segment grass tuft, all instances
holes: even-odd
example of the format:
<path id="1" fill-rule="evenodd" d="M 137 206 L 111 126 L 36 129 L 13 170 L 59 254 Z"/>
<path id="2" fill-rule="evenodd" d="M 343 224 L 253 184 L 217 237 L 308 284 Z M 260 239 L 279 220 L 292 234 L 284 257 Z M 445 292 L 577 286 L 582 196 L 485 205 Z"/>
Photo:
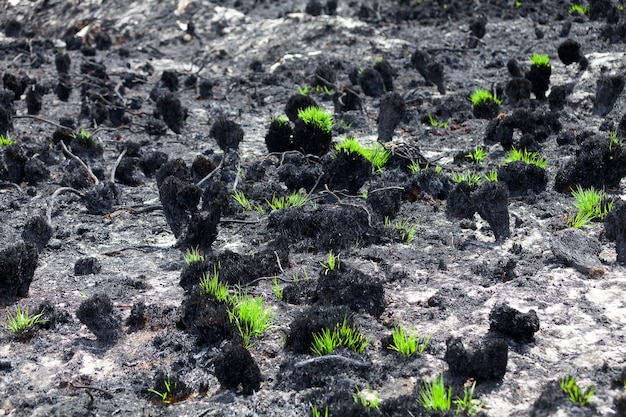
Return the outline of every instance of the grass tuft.
<path id="1" fill-rule="evenodd" d="M 3 146 L 7 146 L 11 145 L 15 143 L 13 139 L 7 134 L 8 135 L 0 135 L 0 147 Z"/>
<path id="2" fill-rule="evenodd" d="M 539 152 L 530 152 L 525 149 L 517 149 L 513 146 L 512 149 L 507 152 L 502 164 L 507 165 L 513 162 L 520 161 L 525 163 L 529 165 L 534 165 L 540 168 L 545 169 L 547 166 L 547 159 L 540 155 Z"/>
<path id="3" fill-rule="evenodd" d="M 590 222 L 594 220 L 598 220 L 602 221 L 614 207 L 614 202 L 609 200 L 606 194 L 603 190 L 597 190 L 593 187 L 584 190 L 579 184 L 576 189 L 572 191 L 572 195 L 576 200 L 574 204 L 577 210 L 577 214 L 573 217 L 569 219 L 567 223 L 571 227 L 580 229 L 585 226 Z"/>
<path id="4" fill-rule="evenodd" d="M 480 186 L 482 179 L 480 175 L 474 172 L 468 171 L 462 172 L 452 172 L 452 181 L 456 183 L 466 182 L 470 187 Z"/>
<path id="5" fill-rule="evenodd" d="M 457 406 L 456 414 L 463 412 L 468 416 L 472 416 L 478 413 L 485 405 L 479 402 L 478 402 L 473 398 L 475 389 L 476 382 L 472 381 L 472 386 L 468 389 L 467 384 L 464 388 L 464 394 L 463 398 L 457 396 L 453 403 Z"/>
<path id="6" fill-rule="evenodd" d="M 184 258 L 184 259 L 187 265 L 191 265 L 193 263 L 204 262 L 205 259 L 204 256 L 200 250 L 199 247 L 194 247 L 196 248 L 191 247 L 193 248 L 189 248 L 185 251 Z"/>
<path id="7" fill-rule="evenodd" d="M 568 11 L 569 14 L 578 14 L 581 16 L 586 15 L 589 11 L 589 7 L 585 7 L 579 4 L 573 4 L 569 6 Z"/>
<path id="8" fill-rule="evenodd" d="M 583 389 L 580 388 L 577 383 L 576 378 L 568 374 L 560 380 L 560 386 L 563 392 L 568 395 L 571 402 L 575 404 L 579 404 L 580 406 L 584 406 L 590 403 L 591 399 L 595 392 L 595 388 L 591 386 L 587 386 Z"/>
<path id="9" fill-rule="evenodd" d="M 321 108 L 314 106 L 310 106 L 306 108 L 298 110 L 298 118 L 308 125 L 311 125 L 327 134 L 331 132 L 334 124 L 333 120 L 333 116 Z"/>
<path id="10" fill-rule="evenodd" d="M 214 265 L 213 272 L 212 274 L 207 272 L 203 276 L 200 281 L 200 287 L 204 290 L 205 294 L 209 295 L 219 302 L 223 302 L 230 303 L 230 296 L 228 286 L 224 284 L 219 281 L 219 275 L 218 266 Z"/>
<path id="11" fill-rule="evenodd" d="M 21 336 L 36 325 L 45 323 L 48 321 L 42 318 L 44 310 L 35 315 L 31 316 L 27 308 L 22 310 L 20 305 L 16 306 L 14 314 L 7 310 L 7 321 L 9 330 L 15 334 Z"/>
<path id="12" fill-rule="evenodd" d="M 430 335 L 423 337 L 419 337 L 416 332 L 410 333 L 406 331 L 401 325 L 392 329 L 392 337 L 393 341 L 391 345 L 389 345 L 388 349 L 396 351 L 406 357 L 410 357 L 416 353 L 423 354 L 430 341 Z"/>
<path id="13" fill-rule="evenodd" d="M 245 347 L 249 349 L 255 344 L 250 341 L 253 337 L 255 338 L 260 336 L 271 327 L 275 316 L 271 309 L 267 308 L 263 305 L 263 297 L 254 297 L 244 293 L 240 292 L 232 297 L 232 306 L 228 313 L 230 321 L 235 325 L 243 340 Z"/>
<path id="14" fill-rule="evenodd" d="M 327 255 L 327 259 L 325 263 L 320 263 L 320 264 L 324 270 L 324 274 L 326 274 L 330 271 L 337 270 L 339 270 L 341 266 L 339 258 L 340 258 L 340 254 L 335 254 L 331 249 Z"/>
<path id="15" fill-rule="evenodd" d="M 244 193 L 239 191 L 235 189 L 234 191 L 233 189 L 233 197 L 238 204 L 242 207 L 242 212 L 245 213 L 252 210 L 254 208 L 253 207 L 250 201 L 245 195 Z"/>
<path id="16" fill-rule="evenodd" d="M 478 146 L 474 151 L 472 151 L 465 155 L 465 157 L 470 159 L 473 162 L 477 164 L 481 164 L 486 158 L 488 155 L 487 151 L 482 147 Z"/>
<path id="17" fill-rule="evenodd" d="M 491 170 L 483 175 L 484 178 L 489 182 L 498 182 L 498 174 L 496 170 Z"/>
<path id="18" fill-rule="evenodd" d="M 535 66 L 536 67 L 549 67 L 551 66 L 549 56 L 545 54 L 534 53 L 533 55 L 529 57 L 531 64 Z"/>
<path id="19" fill-rule="evenodd" d="M 443 375 L 441 375 L 433 381 L 424 384 L 419 390 L 420 396 L 416 401 L 428 411 L 448 411 L 451 407 L 451 394 L 452 390 L 451 387 L 446 388 L 444 384 Z"/>
<path id="20" fill-rule="evenodd" d="M 360 404 L 368 411 L 375 409 L 379 410 L 380 398 L 377 392 L 368 388 L 364 389 L 361 389 L 357 386 L 355 386 L 356 392 L 353 396 L 354 404 Z"/>
<path id="21" fill-rule="evenodd" d="M 271 200 L 266 200 L 271 210 L 271 211 L 275 211 L 285 209 L 292 207 L 301 207 L 305 206 L 308 201 L 308 197 L 306 194 L 302 194 L 298 192 L 294 192 L 287 196 L 282 196 L 277 198 L 274 194 Z"/>
<path id="22" fill-rule="evenodd" d="M 354 327 L 347 325 L 347 318 L 346 317 L 341 325 L 337 324 L 334 329 L 326 328 L 317 333 L 312 333 L 313 341 L 311 347 L 312 352 L 320 356 L 324 356 L 332 353 L 335 349 L 343 347 L 348 348 L 357 353 L 362 353 L 370 341 L 365 336 Z"/>
<path id="23" fill-rule="evenodd" d="M 329 417 L 329 411 L 328 406 L 325 407 L 323 415 L 322 412 L 317 408 L 318 407 L 314 405 L 312 410 L 311 413 L 311 417 Z"/>
<path id="24" fill-rule="evenodd" d="M 385 217 L 384 222 L 384 227 L 397 231 L 399 234 L 400 240 L 405 243 L 411 243 L 415 238 L 415 234 L 417 225 L 410 223 L 408 219 L 403 219 L 397 220 L 393 224 L 388 217 Z"/>
<path id="25" fill-rule="evenodd" d="M 391 157 L 391 152 L 384 148 L 384 146 L 378 143 L 374 143 L 368 147 L 362 145 L 353 137 L 348 136 L 335 145 L 335 150 L 338 152 L 344 152 L 348 154 L 355 153 L 361 156 L 367 160 L 373 165 L 377 172 L 381 172 Z"/>
<path id="26" fill-rule="evenodd" d="M 498 105 L 502 104 L 500 100 L 489 91 L 482 88 L 478 88 L 470 94 L 469 99 L 475 107 L 487 103 L 494 102 Z"/>

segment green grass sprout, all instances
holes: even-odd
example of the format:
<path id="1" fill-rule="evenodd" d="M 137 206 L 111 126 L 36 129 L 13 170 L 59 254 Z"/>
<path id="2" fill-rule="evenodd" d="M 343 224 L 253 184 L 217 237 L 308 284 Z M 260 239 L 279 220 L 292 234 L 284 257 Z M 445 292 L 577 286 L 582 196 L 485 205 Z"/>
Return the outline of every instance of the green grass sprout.
<path id="1" fill-rule="evenodd" d="M 276 277 L 274 277 L 273 282 L 272 291 L 279 301 L 283 299 L 283 290 L 278 281 Z"/>
<path id="2" fill-rule="evenodd" d="M 308 108 L 298 110 L 298 118 L 308 125 L 312 125 L 316 128 L 327 134 L 331 132 L 334 124 L 332 115 L 328 113 L 320 107 L 312 106 L 306 107 Z"/>
<path id="3" fill-rule="evenodd" d="M 590 403 L 591 399 L 595 392 L 595 388 L 591 386 L 587 386 L 583 389 L 580 388 L 577 383 L 576 378 L 568 374 L 560 380 L 560 386 L 563 392 L 568 395 L 571 402 L 575 404 L 579 404 L 580 406 L 584 406 Z"/>
<path id="4" fill-rule="evenodd" d="M 277 118 L 271 115 L 270 122 L 278 122 L 279 125 L 287 125 L 289 124 L 289 120 L 286 115 L 282 114 L 280 114 Z"/>
<path id="5" fill-rule="evenodd" d="M 354 153 L 360 155 L 371 163 L 377 172 L 381 172 L 391 156 L 391 152 L 384 148 L 384 146 L 379 143 L 374 143 L 368 147 L 361 145 L 354 137 L 348 136 L 335 145 L 335 150 L 338 152 L 344 152 L 348 154 Z"/>
<path id="6" fill-rule="evenodd" d="M 235 189 L 234 191 L 233 189 L 233 197 L 238 204 L 242 207 L 242 212 L 245 213 L 252 210 L 253 208 L 252 204 L 251 203 L 245 195 L 244 193 L 239 191 Z"/>
<path id="7" fill-rule="evenodd" d="M 298 192 L 294 192 L 287 196 L 282 196 L 277 198 L 274 194 L 271 200 L 266 200 L 271 210 L 271 211 L 275 211 L 285 209 L 292 207 L 301 207 L 305 206 L 308 201 L 308 197 L 306 194 L 302 194 Z"/>
<path id="8" fill-rule="evenodd" d="M 464 386 L 464 394 L 462 398 L 457 396 L 453 402 L 457 406 L 456 415 L 463 413 L 469 416 L 472 416 L 478 413 L 484 406 L 484 405 L 473 398 L 475 389 L 476 382 L 473 380 L 471 387 Z"/>
<path id="9" fill-rule="evenodd" d="M 545 54 L 534 53 L 533 55 L 529 57 L 531 64 L 535 66 L 536 67 L 549 67 L 551 66 L 549 56 Z"/>
<path id="10" fill-rule="evenodd" d="M 397 231 L 399 234 L 401 242 L 409 243 L 415 239 L 415 234 L 417 227 L 415 224 L 411 224 L 408 219 L 400 219 L 392 223 L 388 217 L 385 217 L 384 222 L 384 227 Z"/>
<path id="11" fill-rule="evenodd" d="M 74 139 L 79 139 L 86 142 L 90 142 L 95 143 L 95 139 L 93 137 L 92 133 L 87 130 L 83 128 L 82 127 L 78 134 L 74 133 L 71 133 L 70 136 Z"/>
<path id="12" fill-rule="evenodd" d="M 483 104 L 487 104 L 491 102 L 495 102 L 499 106 L 502 101 L 495 96 L 489 91 L 482 88 L 478 88 L 470 94 L 469 99 L 475 107 Z"/>
<path id="13" fill-rule="evenodd" d="M 187 265 L 191 265 L 193 263 L 204 262 L 205 259 L 204 256 L 200 250 L 199 247 L 194 247 L 196 248 L 191 247 L 193 248 L 189 248 L 185 251 L 184 258 L 185 262 Z"/>
<path id="14" fill-rule="evenodd" d="M 589 11 L 589 7 L 585 7 L 579 4 L 573 4 L 569 6 L 568 11 L 569 14 L 578 14 L 582 16 L 587 14 Z"/>
<path id="15" fill-rule="evenodd" d="M 318 407 L 314 405 L 312 410 L 311 412 L 311 416 L 314 417 L 329 417 L 329 411 L 328 406 L 325 407 L 323 415 L 322 412 L 317 408 Z"/>
<path id="16" fill-rule="evenodd" d="M 302 95 L 303 96 L 308 96 L 311 91 L 311 89 L 307 86 L 302 87 L 298 86 L 298 94 Z"/>
<path id="17" fill-rule="evenodd" d="M 411 161 L 411 162 L 407 167 L 413 175 L 421 171 L 422 169 L 418 161 Z"/>
<path id="18" fill-rule="evenodd" d="M 14 144 L 15 142 L 8 134 L 6 135 L 0 135 L 0 147 L 3 146 L 8 146 Z"/>
<path id="19" fill-rule="evenodd" d="M 319 356 L 324 356 L 329 354 L 333 352 L 336 348 L 340 347 L 337 333 L 328 328 L 324 328 L 318 333 L 314 333 L 312 336 L 313 339 L 311 347 L 311 351 Z"/>
<path id="20" fill-rule="evenodd" d="M 358 386 L 355 386 L 356 392 L 353 396 L 354 404 L 360 404 L 367 410 L 375 409 L 379 409 L 380 402 L 380 398 L 377 392 L 369 388 L 361 390 Z"/>
<path id="21" fill-rule="evenodd" d="M 420 396 L 417 400 L 418 403 L 428 411 L 448 411 L 451 407 L 451 394 L 452 390 L 451 387 L 446 388 L 444 384 L 443 375 L 441 375 L 433 381 L 424 384 L 419 390 Z"/>
<path id="22" fill-rule="evenodd" d="M 431 126 L 437 128 L 447 128 L 449 125 L 449 121 L 440 121 L 435 118 L 432 114 L 428 114 L 428 121 Z"/>
<path id="23" fill-rule="evenodd" d="M 165 389 L 163 392 L 160 392 L 155 389 L 151 388 L 148 389 L 149 392 L 154 394 L 158 396 L 162 404 L 168 405 L 172 403 L 174 396 L 174 392 L 177 388 L 178 384 L 175 380 L 172 384 L 169 374 L 166 379 L 163 380 L 164 385 Z"/>
<path id="24" fill-rule="evenodd" d="M 539 152 L 530 152 L 525 149 L 518 149 L 512 146 L 512 149 L 507 152 L 502 164 L 507 165 L 513 162 L 520 161 L 525 163 L 529 165 L 534 165 L 540 168 L 545 169 L 547 165 L 547 159 L 540 155 Z"/>
<path id="25" fill-rule="evenodd" d="M 498 174 L 496 170 L 491 170 L 483 175 L 484 178 L 489 182 L 498 182 Z"/>
<path id="26" fill-rule="evenodd" d="M 16 306 L 14 314 L 7 310 L 7 322 L 9 330 L 15 334 L 21 336 L 36 325 L 39 324 L 43 324 L 47 322 L 47 320 L 42 318 L 44 310 L 35 315 L 31 316 L 27 308 L 23 309 L 19 306 Z"/>
<path id="27" fill-rule="evenodd" d="M 481 164 L 486 158 L 488 154 L 484 148 L 479 146 L 473 151 L 472 151 L 464 156 L 468 158 L 472 161 L 477 164 Z"/>
<path id="28" fill-rule="evenodd" d="M 430 335 L 423 337 L 419 337 L 415 331 L 410 333 L 404 329 L 400 324 L 399 326 L 392 328 L 392 338 L 393 342 L 389 345 L 388 349 L 396 351 L 406 357 L 412 356 L 416 353 L 423 354 L 430 341 Z"/>
<path id="29" fill-rule="evenodd" d="M 579 229 L 585 226 L 590 222 L 596 220 L 602 221 L 614 207 L 614 202 L 609 200 L 606 194 L 603 190 L 597 190 L 593 187 L 584 190 L 579 184 L 576 189 L 572 191 L 572 195 L 576 200 L 574 205 L 577 210 L 576 216 L 569 218 L 567 223 L 571 227 Z"/>
<path id="30" fill-rule="evenodd" d="M 325 263 L 320 263 L 324 270 L 324 274 L 326 275 L 329 271 L 338 270 L 340 269 L 340 259 L 339 261 L 340 256 L 339 254 L 335 254 L 331 249 L 327 255 L 327 259 Z"/>
<path id="31" fill-rule="evenodd" d="M 219 302 L 224 302 L 229 303 L 230 297 L 228 286 L 224 284 L 219 281 L 219 273 L 218 269 L 219 265 L 214 265 L 213 269 L 213 273 L 205 273 L 200 281 L 200 287 L 204 290 L 205 294 L 209 295 Z"/>
<path id="32" fill-rule="evenodd" d="M 470 187 L 480 186 L 482 179 L 480 175 L 474 172 L 468 171 L 462 172 L 452 172 L 452 181 L 456 183 L 466 182 Z"/>
<path id="33" fill-rule="evenodd" d="M 345 318 L 341 325 L 337 324 L 334 329 L 326 328 L 312 335 L 313 339 L 311 347 L 311 351 L 319 356 L 324 356 L 330 354 L 336 349 L 342 347 L 348 348 L 357 353 L 362 353 L 370 341 L 365 336 L 354 327 L 347 325 L 347 318 Z"/>
<path id="34" fill-rule="evenodd" d="M 247 349 L 255 345 L 251 341 L 252 337 L 257 338 L 262 335 L 265 331 L 272 327 L 272 323 L 275 315 L 271 310 L 263 305 L 263 297 L 254 297 L 242 292 L 239 292 L 233 296 L 232 302 L 233 306 L 229 310 L 229 319 L 235 326 L 239 332 Z"/>

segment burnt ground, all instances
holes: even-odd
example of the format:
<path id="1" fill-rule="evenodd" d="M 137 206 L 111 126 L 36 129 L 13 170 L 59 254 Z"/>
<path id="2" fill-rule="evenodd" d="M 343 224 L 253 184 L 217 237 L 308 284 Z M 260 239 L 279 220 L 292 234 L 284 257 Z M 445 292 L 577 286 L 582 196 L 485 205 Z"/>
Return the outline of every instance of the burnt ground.
<path id="1" fill-rule="evenodd" d="M 148 415 L 153 416 L 309 416 L 314 405 L 336 415 L 435 415 L 416 404 L 421 385 L 441 374 L 457 396 L 468 381 L 477 381 L 475 397 L 484 405 L 481 416 L 625 416 L 626 241 L 622 144 L 608 142 L 611 131 L 624 138 L 624 14 L 620 3 L 595 1 L 585 17 L 567 14 L 570 3 L 561 1 L 481 2 L 383 1 L 316 4 L 299 1 L 66 2 L 13 0 L 0 3 L 0 64 L 4 89 L 0 98 L 0 133 L 8 133 L 17 144 L 2 147 L 0 205 L 2 305 L 10 312 L 18 305 L 43 314 L 48 322 L 17 338 L 0 318 L 0 416 Z M 308 85 L 317 104 L 334 114 L 333 144 L 349 134 L 365 145 L 384 139 L 393 156 L 382 173 L 357 158 L 346 158 L 323 146 L 292 145 L 289 132 L 280 137 L 296 150 L 269 153 L 265 140 L 272 118 L 284 113 L 289 98 Z M 275 315 L 273 326 L 245 350 L 224 306 L 198 291 L 199 276 L 217 267 L 222 280 L 260 297 Z M 362 354 L 343 349 L 320 359 L 307 348 L 312 332 L 346 318 L 370 340 Z M 566 222 L 576 213 L 570 191 L 577 186 L 603 188 L 617 204 L 607 222 L 594 222 L 577 233 Z M 432 339 L 424 354 L 405 359 L 387 348 L 392 327 L 400 324 Z M 505 152 L 512 146 L 541 152 L 548 162 L 545 171 L 501 167 Z M 557 386 L 567 373 L 597 389 L 589 406 L 573 405 Z M 497 92 L 503 101 L 490 120 L 476 117 L 468 97 L 477 86 Z M 549 54 L 552 72 L 546 89 L 524 80 L 532 53 Z M 451 181 L 454 172 L 475 171 L 481 174 L 497 168 L 500 185 L 458 186 Z M 266 200 L 298 190 L 310 197 L 306 207 L 270 212 Z M 376 391 L 381 407 L 369 411 L 352 401 L 357 389 Z M 399 232 L 383 225 L 385 217 L 415 226 L 414 241 L 403 242 Z M 203 248 L 206 261 L 196 269 L 185 267 L 184 250 L 193 245 Z M 162 404 L 149 388 L 163 392 L 166 377 L 178 387 L 171 405 Z M 244 212 L 231 196 L 235 188 L 266 210 Z M 330 250 L 339 255 L 342 269 L 328 274 L 322 266 Z M 463 157 L 480 145 L 489 153 L 482 165 Z M 282 301 L 273 293 L 274 279 L 283 290 Z M 422 170 L 414 175 L 406 166 L 418 162 Z M 91 140 L 80 141 L 81 128 L 91 133 Z"/>

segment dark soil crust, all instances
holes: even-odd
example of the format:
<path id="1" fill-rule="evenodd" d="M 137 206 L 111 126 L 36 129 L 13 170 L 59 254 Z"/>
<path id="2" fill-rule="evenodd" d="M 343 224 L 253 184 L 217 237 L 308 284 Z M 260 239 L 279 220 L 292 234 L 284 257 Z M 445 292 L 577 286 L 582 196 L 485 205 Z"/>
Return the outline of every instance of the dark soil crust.
<path id="1" fill-rule="evenodd" d="M 13 313 L 17 306 L 44 313 L 45 322 L 18 336 L 8 329 L 4 313 L 0 325 L 0 416 L 309 416 L 314 405 L 332 415 L 435 416 L 416 402 L 423 384 L 442 374 L 456 397 L 473 381 L 485 416 L 625 416 L 626 243 L 624 75 L 626 71 L 624 13 L 616 2 L 593 0 L 587 16 L 568 15 L 568 1 L 366 1 L 344 2 L 238 0 L 194 2 L 101 1 L 69 2 L 11 0 L 0 3 L 0 134 L 9 134 L 16 143 L 0 147 L 0 306 Z M 222 283 L 263 298 L 274 315 L 273 326 L 246 348 L 225 304 L 202 292 L 199 279 L 216 270 Z M 567 219 L 576 213 L 570 192 L 578 186 L 604 188 L 616 206 L 605 222 L 593 222 L 581 232 L 568 228 Z M 309 349 L 314 333 L 345 324 L 360 330 L 370 342 L 361 354 L 344 348 L 319 358 Z M 360 155 L 335 152 L 334 145 L 348 135 L 367 146 L 379 141 L 392 153 L 385 169 L 377 170 Z M 423 354 L 406 358 L 389 349 L 392 328 L 399 325 L 432 339 Z M 571 403 L 557 383 L 568 374 L 597 389 L 589 406 Z M 320 132 L 298 120 L 298 109 L 318 105 L 335 116 L 332 133 Z M 477 88 L 486 88 L 503 99 L 497 114 L 477 118 L 468 97 Z M 512 147 L 540 153 L 549 161 L 545 170 L 520 163 L 500 164 Z M 453 172 L 498 173 L 498 183 L 454 184 Z M 309 197 L 305 206 L 271 211 L 270 200 L 296 192 Z M 528 58 L 534 53 L 548 54 L 551 60 L 550 80 L 539 79 Z M 367 410 L 353 397 L 358 392 L 375 392 L 381 407 Z M 204 252 L 205 261 L 187 266 L 182 255 L 192 246 Z M 481 145 L 489 154 L 481 165 L 465 156 Z M 253 208 L 245 212 L 233 197 L 234 189 L 246 196 Z M 329 252 L 340 257 L 338 269 L 327 268 Z M 154 392 L 172 391 L 167 405 Z"/>

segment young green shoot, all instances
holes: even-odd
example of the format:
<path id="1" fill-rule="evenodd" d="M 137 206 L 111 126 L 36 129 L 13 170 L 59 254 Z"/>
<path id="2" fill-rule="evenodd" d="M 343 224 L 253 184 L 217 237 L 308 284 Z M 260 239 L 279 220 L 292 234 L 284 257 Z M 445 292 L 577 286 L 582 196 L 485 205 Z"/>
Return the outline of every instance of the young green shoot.
<path id="1" fill-rule="evenodd" d="M 579 4 L 573 4 L 569 6 L 568 11 L 569 14 L 577 14 L 581 16 L 586 15 L 589 11 L 589 7 L 585 7 Z"/>
<path id="2" fill-rule="evenodd" d="M 286 115 L 282 114 L 280 114 L 277 118 L 273 116 L 271 116 L 270 121 L 272 123 L 276 122 L 280 125 L 287 125 L 289 124 L 289 120 Z"/>
<path id="3" fill-rule="evenodd" d="M 194 263 L 199 263 L 204 262 L 205 259 L 204 256 L 200 250 L 198 246 L 194 248 L 192 247 L 185 250 L 184 258 L 185 262 L 188 266 Z"/>
<path id="4" fill-rule="evenodd" d="M 423 337 L 419 337 L 416 332 L 408 332 L 401 325 L 392 329 L 392 336 L 393 342 L 389 345 L 388 349 L 396 351 L 406 357 L 411 357 L 416 353 L 423 354 L 430 341 L 430 335 Z"/>
<path id="5" fill-rule="evenodd" d="M 302 87 L 298 86 L 298 94 L 302 95 L 303 96 L 308 96 L 311 91 L 311 89 L 307 86 Z"/>
<path id="6" fill-rule="evenodd" d="M 312 125 L 316 128 L 327 134 L 329 134 L 332 130 L 334 122 L 333 121 L 333 116 L 321 108 L 314 106 L 310 106 L 306 108 L 298 110 L 298 118 L 308 125 Z"/>
<path id="7" fill-rule="evenodd" d="M 163 392 L 160 392 L 155 389 L 151 388 L 148 389 L 149 392 L 158 396 L 162 404 L 167 405 L 171 404 L 174 396 L 174 391 L 178 388 L 178 384 L 175 380 L 172 384 L 169 374 L 166 379 L 163 380 L 164 385 L 165 389 Z"/>
<path id="8" fill-rule="evenodd" d="M 204 290 L 205 294 L 209 295 L 219 302 L 223 302 L 230 303 L 230 297 L 228 287 L 227 285 L 220 282 L 219 279 L 219 275 L 218 266 L 214 265 L 212 274 L 207 272 L 203 276 L 200 281 L 200 287 Z"/>
<path id="9" fill-rule="evenodd" d="M 87 130 L 83 128 L 82 127 L 78 134 L 74 133 L 71 133 L 70 136 L 74 139 L 79 139 L 85 142 L 94 142 L 95 144 L 95 139 L 93 138 L 92 133 Z"/>
<path id="10" fill-rule="evenodd" d="M 449 124 L 449 121 L 440 121 L 435 118 L 432 114 L 428 114 L 428 121 L 431 126 L 437 128 L 447 128 Z"/>
<path id="11" fill-rule="evenodd" d="M 278 281 L 276 277 L 274 277 L 273 282 L 272 291 L 278 300 L 282 300 L 283 298 L 283 290 Z"/>
<path id="12" fill-rule="evenodd" d="M 540 67 L 549 67 L 551 66 L 549 56 L 545 54 L 534 53 L 533 55 L 529 57 L 530 60 L 532 65 L 539 68 Z"/>
<path id="13" fill-rule="evenodd" d="M 255 344 L 251 342 L 252 337 L 256 338 L 260 336 L 267 330 L 272 327 L 272 323 L 275 315 L 271 310 L 263 305 L 263 298 L 250 296 L 241 292 L 233 296 L 233 307 L 228 311 L 229 319 L 235 326 L 239 332 L 246 348 L 250 348 Z"/>
<path id="14" fill-rule="evenodd" d="M 572 195 L 576 200 L 574 204 L 577 210 L 577 214 L 568 220 L 568 226 L 575 228 L 582 228 L 590 222 L 594 220 L 598 220 L 602 221 L 614 207 L 614 202 L 609 200 L 606 194 L 603 190 L 596 190 L 592 187 L 588 189 L 583 189 L 579 184 L 576 189 L 572 191 Z"/>
<path id="15" fill-rule="evenodd" d="M 580 388 L 577 383 L 576 378 L 568 374 L 560 380 L 560 386 L 563 392 L 568 395 L 571 402 L 583 406 L 587 405 L 590 401 L 595 392 L 595 388 L 591 386 L 587 386 L 583 389 Z"/>
<path id="16" fill-rule="evenodd" d="M 452 172 L 452 181 L 456 183 L 460 183 L 465 182 L 471 187 L 475 187 L 481 185 L 482 179 L 480 175 L 474 172 L 466 171 L 462 172 Z"/>
<path id="17" fill-rule="evenodd" d="M 7 310 L 7 321 L 9 330 L 15 334 L 21 336 L 36 325 L 45 323 L 48 321 L 42 318 L 44 310 L 35 315 L 31 316 L 27 308 L 23 309 L 19 306 L 16 306 L 14 314 Z"/>
<path id="18" fill-rule="evenodd" d="M 406 167 L 412 172 L 410 173 L 415 174 L 421 171 L 422 169 L 418 161 L 411 161 L 411 163 Z"/>
<path id="19" fill-rule="evenodd" d="M 530 152 L 525 149 L 517 149 L 513 146 L 512 149 L 507 152 L 502 164 L 507 165 L 513 162 L 520 161 L 525 163 L 529 165 L 534 165 L 542 169 L 545 169 L 547 165 L 547 160 L 537 152 Z"/>
<path id="20" fill-rule="evenodd" d="M 405 243 L 411 243 L 414 239 L 417 226 L 415 224 L 411 224 L 408 219 L 404 219 L 396 220 L 393 224 L 388 217 L 385 217 L 384 226 L 398 232 L 400 236 L 401 241 Z"/>
<path id="21" fill-rule="evenodd" d="M 491 170 L 483 175 L 484 178 L 489 182 L 498 182 L 498 175 L 497 170 Z"/>
<path id="22" fill-rule="evenodd" d="M 469 99 L 474 106 L 477 106 L 485 104 L 489 104 L 492 102 L 498 105 L 501 105 L 501 100 L 495 96 L 488 90 L 482 88 L 478 88 L 470 94 Z"/>
<path id="23" fill-rule="evenodd" d="M 247 198 L 244 193 L 239 191 L 235 189 L 234 191 L 233 189 L 233 197 L 238 204 L 242 207 L 242 213 L 245 213 L 252 210 L 253 208 L 252 204 L 251 203 Z"/>
<path id="24" fill-rule="evenodd" d="M 314 417 L 329 417 L 329 411 L 328 406 L 325 407 L 323 415 L 322 412 L 317 408 L 318 407 L 314 405 L 312 410 L 311 412 L 311 416 Z"/>
<path id="25" fill-rule="evenodd" d="M 477 164 L 481 164 L 486 158 L 488 154 L 484 148 L 479 146 L 473 151 L 472 151 L 465 155 L 465 157 L 469 159 L 473 162 Z"/>
<path id="26" fill-rule="evenodd" d="M 329 354 L 333 352 L 336 348 L 340 347 L 339 343 L 338 336 L 335 331 L 328 328 L 324 328 L 318 333 L 313 333 L 312 336 L 313 339 L 311 347 L 312 352 L 319 356 L 324 356 Z"/>
<path id="27" fill-rule="evenodd" d="M 324 356 L 330 354 L 336 349 L 342 347 L 348 348 L 357 353 L 362 353 L 368 345 L 369 341 L 365 336 L 354 327 L 347 325 L 347 318 L 346 317 L 341 325 L 337 324 L 334 329 L 326 328 L 317 333 L 312 334 L 313 339 L 311 347 L 312 352 L 320 356 Z"/>
<path id="28" fill-rule="evenodd" d="M 301 207 L 305 206 L 308 201 L 308 198 L 306 194 L 302 194 L 298 192 L 294 192 L 287 196 L 282 196 L 278 198 L 274 195 L 273 195 L 271 200 L 266 200 L 267 203 L 272 211 L 275 211 L 285 209 L 292 207 Z"/>
<path id="29" fill-rule="evenodd" d="M 441 375 L 433 381 L 424 384 L 419 390 L 420 396 L 417 400 L 418 403 L 428 411 L 448 411 L 451 407 L 451 399 L 452 391 L 451 387 L 446 388 L 444 384 L 443 375 Z"/>
<path id="30" fill-rule="evenodd" d="M 471 387 L 464 386 L 464 393 L 463 398 L 457 396 L 453 402 L 457 407 L 456 412 L 456 416 L 463 412 L 465 415 L 472 416 L 478 413 L 484 406 L 484 405 L 473 398 L 475 389 L 476 382 L 473 380 Z"/>
<path id="31" fill-rule="evenodd" d="M 337 152 L 344 152 L 348 154 L 354 153 L 360 155 L 371 163 L 377 172 L 381 172 L 391 156 L 391 152 L 386 149 L 379 143 L 374 143 L 368 147 L 362 146 L 354 137 L 347 137 L 334 146 Z"/>
<path id="32" fill-rule="evenodd" d="M 324 274 L 326 275 L 329 271 L 339 270 L 340 268 L 340 259 L 339 261 L 340 255 L 338 254 L 334 254 L 332 250 L 330 250 L 327 256 L 327 259 L 325 263 L 320 263 L 320 264 L 324 270 Z"/>
<path id="33" fill-rule="evenodd" d="M 618 147 L 621 150 L 625 143 L 625 140 L 619 137 L 617 130 L 613 130 L 609 135 L 609 152 L 612 153 L 614 147 Z M 613 159 L 613 155 L 611 155 L 610 158 Z"/>
<path id="34" fill-rule="evenodd" d="M 360 404 L 367 410 L 375 409 L 379 409 L 380 402 L 380 398 L 377 392 L 368 388 L 362 390 L 357 386 L 355 386 L 356 392 L 353 396 L 354 404 Z"/>
<path id="35" fill-rule="evenodd" d="M 8 135 L 0 135 L 0 147 L 3 146 L 7 146 L 11 145 L 15 143 L 13 139 L 7 134 Z"/>

